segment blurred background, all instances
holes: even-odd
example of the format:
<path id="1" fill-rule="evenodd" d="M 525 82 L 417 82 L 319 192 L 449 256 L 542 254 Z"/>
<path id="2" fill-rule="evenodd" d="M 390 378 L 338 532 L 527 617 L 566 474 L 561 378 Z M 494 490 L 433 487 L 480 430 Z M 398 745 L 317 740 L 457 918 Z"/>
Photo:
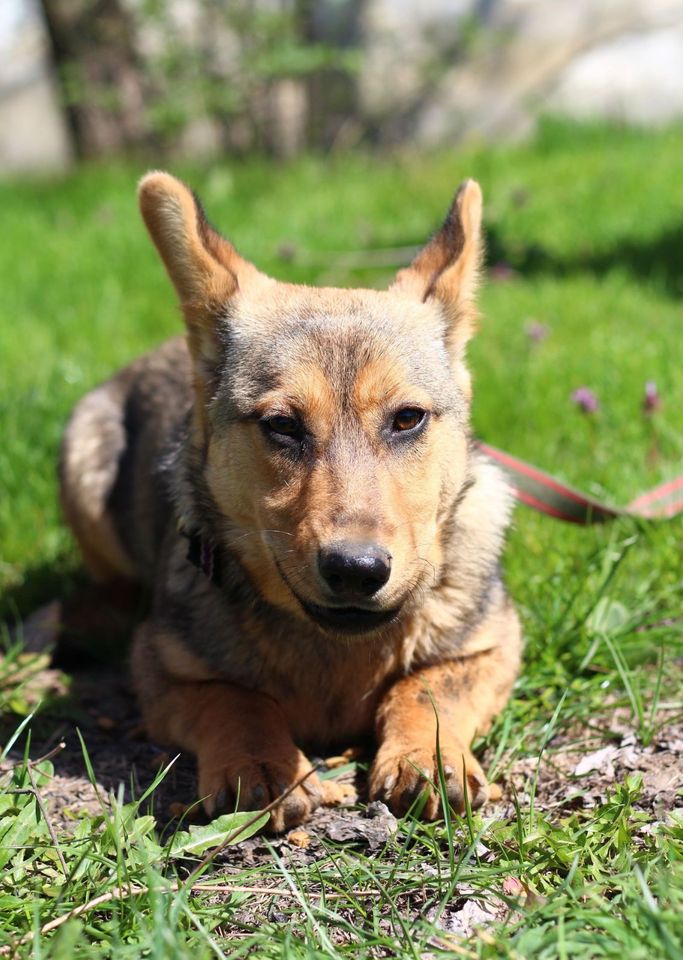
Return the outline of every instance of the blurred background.
<path id="1" fill-rule="evenodd" d="M 441 147 L 472 139 L 520 138 L 533 131 L 537 117 L 545 113 L 658 126 L 683 116 L 683 0 L 263 0 L 0 0 L 0 172 L 65 170 L 84 159 L 141 151 L 155 158 L 180 157 L 193 160 L 257 151 L 280 158 L 312 150 L 341 150 L 359 145 Z"/>

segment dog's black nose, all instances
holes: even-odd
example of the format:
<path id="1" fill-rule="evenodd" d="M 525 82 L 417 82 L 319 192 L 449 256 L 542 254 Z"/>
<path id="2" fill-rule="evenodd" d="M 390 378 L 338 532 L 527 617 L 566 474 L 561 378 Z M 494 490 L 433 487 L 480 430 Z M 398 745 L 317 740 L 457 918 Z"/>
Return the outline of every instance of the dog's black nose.
<path id="1" fill-rule="evenodd" d="M 379 591 L 389 580 L 391 569 L 391 555 L 385 550 L 373 544 L 366 544 L 338 542 L 319 550 L 318 563 L 320 574 L 336 597 L 348 599 L 370 597 Z"/>

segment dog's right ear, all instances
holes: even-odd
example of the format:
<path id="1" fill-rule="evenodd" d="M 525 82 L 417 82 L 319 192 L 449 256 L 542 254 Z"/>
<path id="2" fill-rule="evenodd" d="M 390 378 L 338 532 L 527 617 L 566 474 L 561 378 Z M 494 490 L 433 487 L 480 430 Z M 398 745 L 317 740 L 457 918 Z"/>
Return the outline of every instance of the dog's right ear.
<path id="1" fill-rule="evenodd" d="M 399 272 L 392 288 L 418 298 L 423 302 L 433 299 L 441 303 L 446 321 L 446 339 L 454 354 L 461 357 L 463 347 L 472 335 L 476 326 L 477 312 L 474 302 L 482 253 L 481 223 L 482 213 L 482 192 L 477 182 L 470 179 L 461 184 L 442 226 L 407 268 Z"/>
<path id="2" fill-rule="evenodd" d="M 139 185 L 138 194 L 142 216 L 178 294 L 188 328 L 190 348 L 196 362 L 216 360 L 218 349 L 215 333 L 216 321 L 224 314 L 227 303 L 244 281 L 258 274 L 256 268 L 239 256 L 234 247 L 211 227 L 198 200 L 186 185 L 168 173 L 153 171 L 144 176 Z"/>

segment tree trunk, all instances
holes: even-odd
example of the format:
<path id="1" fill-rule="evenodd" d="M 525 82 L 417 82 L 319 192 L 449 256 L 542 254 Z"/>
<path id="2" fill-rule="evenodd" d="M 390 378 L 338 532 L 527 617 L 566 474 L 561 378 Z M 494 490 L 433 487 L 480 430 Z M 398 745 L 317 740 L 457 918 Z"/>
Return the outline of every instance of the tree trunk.
<path id="1" fill-rule="evenodd" d="M 78 153 L 82 158 L 120 152 L 132 146 L 140 145 L 150 138 L 145 116 L 145 92 L 142 67 L 135 46 L 134 31 L 129 14 L 122 5 L 121 0 L 41 0 L 62 89 L 64 106 Z"/>

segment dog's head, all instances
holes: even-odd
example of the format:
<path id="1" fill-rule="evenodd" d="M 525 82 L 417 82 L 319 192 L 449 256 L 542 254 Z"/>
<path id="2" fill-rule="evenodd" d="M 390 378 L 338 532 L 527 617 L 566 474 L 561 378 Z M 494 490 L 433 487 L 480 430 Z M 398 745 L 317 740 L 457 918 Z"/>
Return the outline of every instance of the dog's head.
<path id="1" fill-rule="evenodd" d="M 465 346 L 477 321 L 473 301 L 480 258 L 481 191 L 474 180 L 462 184 L 441 229 L 387 291 L 312 288 L 277 282 L 260 273 L 209 225 L 198 203 L 186 186 L 166 173 L 153 172 L 142 179 L 139 196 L 143 217 L 178 293 L 186 321 L 196 389 L 192 441 L 201 452 L 205 485 L 226 526 L 215 533 L 241 561 L 264 598 L 334 633 L 362 633 L 379 628 L 414 607 L 440 576 L 448 519 L 467 479 L 470 382 L 464 364 Z"/>

